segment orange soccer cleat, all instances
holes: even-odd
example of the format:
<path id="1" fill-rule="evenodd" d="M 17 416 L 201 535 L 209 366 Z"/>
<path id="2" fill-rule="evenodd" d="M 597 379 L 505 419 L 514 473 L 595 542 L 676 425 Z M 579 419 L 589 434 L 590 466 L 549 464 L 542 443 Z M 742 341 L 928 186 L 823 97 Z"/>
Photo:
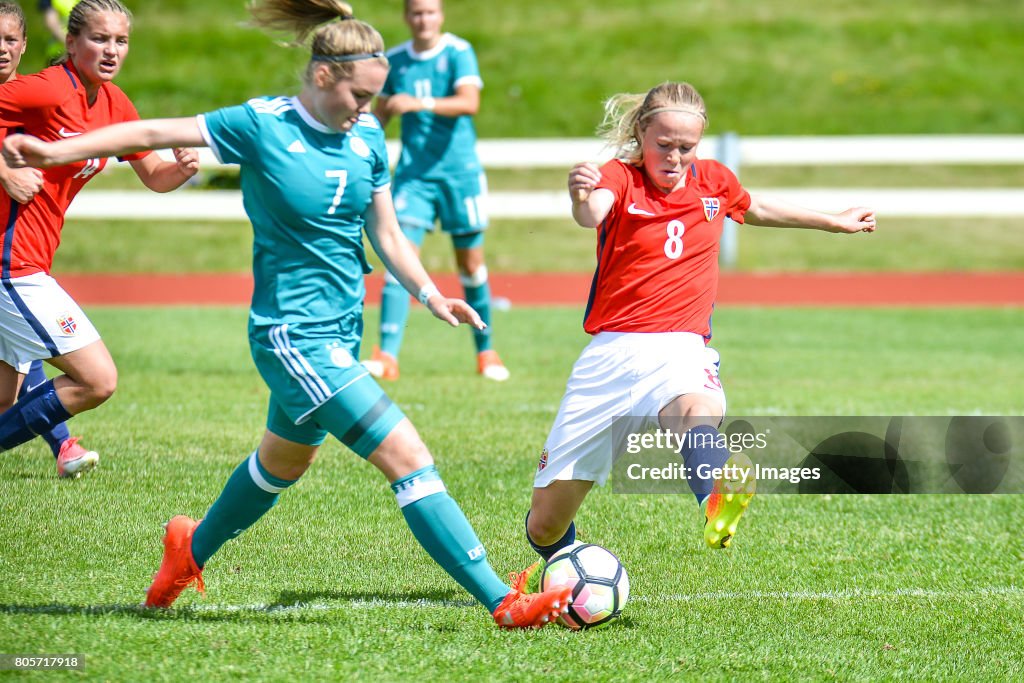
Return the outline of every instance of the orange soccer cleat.
<path id="1" fill-rule="evenodd" d="M 397 358 L 375 346 L 372 353 L 371 358 L 362 362 L 363 365 L 373 377 L 387 381 L 394 381 L 399 379 L 399 368 Z"/>
<path id="2" fill-rule="evenodd" d="M 527 594 L 540 592 L 540 576 L 545 565 L 544 559 L 539 559 L 521 572 L 515 572 L 510 574 L 513 589 Z"/>
<path id="3" fill-rule="evenodd" d="M 526 593 L 528 580 L 534 575 L 540 574 L 534 570 L 543 564 L 539 561 L 525 571 L 511 574 L 510 577 L 513 581 L 512 589 L 493 614 L 496 623 L 502 628 L 510 629 L 519 628 L 540 628 L 555 621 L 559 616 L 567 611 L 571 598 L 572 589 L 568 586 L 559 587 L 545 592 Z"/>
<path id="4" fill-rule="evenodd" d="M 176 515 L 165 525 L 164 552 L 162 563 L 147 592 L 145 607 L 169 608 L 184 589 L 194 583 L 201 594 L 205 592 L 201 569 L 196 565 L 191 552 L 191 542 L 193 533 L 199 522 L 183 515 Z"/>
<path id="5" fill-rule="evenodd" d="M 477 370 L 479 374 L 488 379 L 499 382 L 503 382 L 509 379 L 510 373 L 501 360 L 496 351 L 492 350 L 481 351 L 477 355 Z"/>

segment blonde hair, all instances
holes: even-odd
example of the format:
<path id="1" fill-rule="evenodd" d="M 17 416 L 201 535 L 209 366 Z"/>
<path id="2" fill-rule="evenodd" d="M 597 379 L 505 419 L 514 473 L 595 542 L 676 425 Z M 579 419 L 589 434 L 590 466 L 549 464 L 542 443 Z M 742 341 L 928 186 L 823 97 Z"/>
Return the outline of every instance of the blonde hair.
<path id="1" fill-rule="evenodd" d="M 604 118 L 598 129 L 598 135 L 605 140 L 607 145 L 616 150 L 616 157 L 638 165 L 642 160 L 642 137 L 653 116 L 664 111 L 675 111 L 689 113 L 700 117 L 707 129 L 708 121 L 704 100 L 693 86 L 684 82 L 665 82 L 653 88 L 645 94 L 617 94 L 606 101 Z"/>
<path id="2" fill-rule="evenodd" d="M 9 16 L 15 19 L 20 26 L 23 40 L 26 38 L 26 20 L 22 9 L 20 5 L 12 2 L 0 2 L 0 16 Z"/>
<path id="3" fill-rule="evenodd" d="M 319 63 L 327 64 L 335 80 L 350 78 L 353 72 L 354 62 L 366 59 L 375 60 L 387 67 L 388 62 L 384 54 L 384 41 L 378 31 L 367 23 L 355 19 L 351 5 L 337 0 L 257 0 L 249 7 L 256 25 L 266 29 L 290 32 L 295 35 L 295 44 L 300 45 L 310 41 L 311 58 L 303 75 L 303 82 L 309 85 L 312 81 L 312 73 Z"/>

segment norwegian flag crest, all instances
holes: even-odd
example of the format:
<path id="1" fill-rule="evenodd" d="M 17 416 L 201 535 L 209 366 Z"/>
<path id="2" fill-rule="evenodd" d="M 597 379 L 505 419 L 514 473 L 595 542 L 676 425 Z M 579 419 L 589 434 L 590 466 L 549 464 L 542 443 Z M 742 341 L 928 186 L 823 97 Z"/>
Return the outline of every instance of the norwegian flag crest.
<path id="1" fill-rule="evenodd" d="M 720 200 L 716 197 L 704 197 L 700 199 L 702 200 L 706 220 L 709 222 L 713 220 L 718 215 L 720 208 Z"/>
<path id="2" fill-rule="evenodd" d="M 73 317 L 69 315 L 58 317 L 57 322 L 64 334 L 69 335 L 73 335 L 76 331 L 77 325 Z"/>
<path id="3" fill-rule="evenodd" d="M 544 448 L 541 454 L 538 465 L 538 471 L 541 471 L 545 469 L 548 463 L 548 459 L 549 453 L 547 448 Z"/>

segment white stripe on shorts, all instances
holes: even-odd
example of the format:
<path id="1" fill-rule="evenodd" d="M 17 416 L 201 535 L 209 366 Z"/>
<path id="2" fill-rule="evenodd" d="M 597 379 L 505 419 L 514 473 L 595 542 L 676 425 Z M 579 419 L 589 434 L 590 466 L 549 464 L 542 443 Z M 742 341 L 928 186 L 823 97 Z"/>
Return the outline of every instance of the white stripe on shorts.
<path id="1" fill-rule="evenodd" d="M 324 403 L 330 398 L 331 393 L 328 387 L 297 349 L 291 346 L 287 333 L 288 324 L 271 327 L 269 337 L 274 347 L 274 353 L 280 359 L 290 375 L 300 383 L 307 394 L 317 405 Z"/>

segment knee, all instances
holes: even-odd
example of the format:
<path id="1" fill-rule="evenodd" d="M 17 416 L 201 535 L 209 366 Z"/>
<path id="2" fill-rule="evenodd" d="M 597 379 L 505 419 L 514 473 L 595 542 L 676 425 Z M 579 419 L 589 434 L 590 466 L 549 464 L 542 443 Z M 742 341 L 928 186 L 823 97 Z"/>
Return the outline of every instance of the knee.
<path id="1" fill-rule="evenodd" d="M 394 481 L 434 463 L 427 447 L 411 424 L 406 420 L 394 430 L 387 437 L 368 458 L 369 462 L 378 468 L 386 476 L 389 481 Z"/>
<path id="2" fill-rule="evenodd" d="M 93 408 L 100 405 L 109 399 L 114 393 L 117 387 L 117 373 L 115 368 L 111 367 L 110 369 L 90 377 L 84 388 L 86 395 L 85 400 L 89 408 Z"/>
<path id="3" fill-rule="evenodd" d="M 283 462 L 276 462 L 271 466 L 264 465 L 271 474 L 286 481 L 295 481 L 302 477 L 305 472 L 309 469 L 315 458 L 315 450 L 307 459 L 287 461 Z"/>
<path id="4" fill-rule="evenodd" d="M 115 392 L 117 385 L 117 380 L 116 371 L 108 376 L 103 378 L 91 387 L 91 394 L 97 405 L 101 404 L 110 398 Z"/>
<path id="5" fill-rule="evenodd" d="M 702 418 L 713 418 L 716 420 L 722 417 L 722 407 L 718 402 L 708 397 L 700 397 L 690 403 L 684 412 L 684 416 L 699 423 Z"/>
<path id="6" fill-rule="evenodd" d="M 684 429 L 702 424 L 717 426 L 723 415 L 723 406 L 714 397 L 702 394 L 693 393 L 679 397 L 661 412 L 660 417 L 665 418 L 682 418 L 684 422 Z"/>
<path id="7" fill-rule="evenodd" d="M 532 509 L 526 521 L 526 528 L 530 539 L 539 546 L 550 546 L 562 538 L 568 528 L 568 524 Z"/>

